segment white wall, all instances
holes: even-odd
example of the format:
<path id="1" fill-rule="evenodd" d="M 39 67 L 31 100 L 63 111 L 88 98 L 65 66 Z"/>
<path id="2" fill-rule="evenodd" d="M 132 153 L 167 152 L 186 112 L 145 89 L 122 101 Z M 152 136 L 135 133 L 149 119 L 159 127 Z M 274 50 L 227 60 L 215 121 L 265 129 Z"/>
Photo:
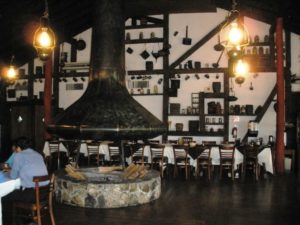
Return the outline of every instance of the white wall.
<path id="1" fill-rule="evenodd" d="M 292 74 L 296 74 L 296 76 L 299 80 L 300 78 L 300 36 L 292 33 L 291 36 L 291 44 L 292 48 L 291 53 L 291 70 Z M 300 92 L 300 80 L 292 84 L 292 91 L 295 92 Z"/>
<path id="2" fill-rule="evenodd" d="M 216 13 L 204 13 L 174 14 L 170 15 L 169 22 L 169 41 L 172 47 L 170 50 L 170 64 L 173 62 L 192 46 L 182 45 L 182 40 L 185 36 L 185 27 L 189 25 L 189 37 L 192 38 L 192 44 L 196 43 L 221 22 L 222 22 L 227 15 L 227 11 L 218 9 Z M 238 101 L 230 103 L 243 105 L 248 104 L 253 104 L 255 109 L 260 105 L 262 105 L 276 83 L 276 73 L 258 73 L 258 75 L 251 74 L 241 86 L 234 84 L 234 88 Z M 191 105 L 191 92 L 207 91 L 210 88 L 213 81 L 222 81 L 223 74 L 219 74 L 220 78 L 216 79 L 216 73 L 211 73 L 209 79 L 205 78 L 203 74 L 199 74 L 200 78 L 198 81 L 193 74 L 181 74 L 181 86 L 178 92 L 178 97 L 170 97 L 170 103 L 180 103 L 182 108 L 186 108 Z M 162 48 L 162 44 L 153 43 L 155 44 L 131 44 L 125 46 L 125 50 L 129 47 L 135 51 L 131 54 L 125 52 L 126 56 L 126 70 L 145 70 L 145 62 L 149 60 L 154 62 L 154 69 L 162 69 L 162 58 L 158 58 L 156 62 L 152 55 L 145 61 L 139 54 L 146 49 L 150 54 L 157 51 Z M 220 52 L 216 52 L 213 48 L 217 41 L 217 34 L 201 48 L 188 58 L 187 60 L 200 61 L 203 67 L 207 66 L 212 67 L 212 63 L 216 62 L 219 56 Z M 259 125 L 259 135 L 266 143 L 269 135 L 275 135 L 276 114 L 272 104 Z M 147 108 L 151 112 L 160 119 L 162 119 L 162 96 L 134 96 L 134 98 Z M 61 82 L 59 86 L 60 87 L 59 102 L 59 107 L 66 108 L 82 95 L 85 90 L 67 91 L 65 87 L 65 83 Z M 269 31 L 270 25 L 249 18 L 245 18 L 245 24 L 253 40 L 255 35 L 259 35 L 261 41 Z M 291 38 L 292 44 L 292 72 L 300 75 L 300 66 L 299 59 L 300 41 L 298 35 L 292 34 Z M 82 39 L 86 41 L 87 47 L 84 51 L 78 51 L 78 62 L 88 62 L 90 58 L 91 40 L 91 29 L 88 30 L 76 36 L 75 39 Z M 246 134 L 248 121 L 254 118 L 244 116 L 236 117 L 230 116 L 230 129 L 236 124 L 238 128 L 238 137 L 241 138 Z M 143 33 L 144 38 L 148 38 L 151 32 L 155 33 L 156 37 L 162 37 L 163 33 L 162 28 L 140 30 L 138 29 L 125 31 L 130 33 L 131 39 L 137 39 L 141 31 Z M 184 123 L 184 130 L 188 130 L 188 120 L 199 119 L 196 117 L 170 117 L 171 125 L 171 130 L 175 128 L 175 123 L 180 122 Z M 150 82 L 151 90 L 156 84 L 161 94 L 163 86 L 156 83 L 162 75 L 152 75 Z M 220 67 L 227 67 L 228 56 L 225 53 L 220 60 Z M 197 141 L 206 140 L 221 140 L 220 138 L 212 137 L 195 137 Z M 38 94 L 43 88 L 43 84 L 36 83 L 34 94 Z M 70 57 L 70 44 L 64 44 L 62 50 L 67 52 Z M 249 89 L 251 81 L 254 88 L 253 92 Z M 131 80 L 131 76 L 126 76 L 127 81 Z M 187 75 L 191 76 L 188 80 L 184 80 Z M 174 31 L 178 31 L 178 35 L 174 36 Z M 84 82 L 84 90 L 87 85 L 87 81 Z M 169 137 L 169 139 L 176 139 L 179 137 Z M 125 24 L 130 25 L 130 19 Z M 160 15 L 155 17 L 161 18 Z M 69 83 L 73 82 L 69 79 Z"/>

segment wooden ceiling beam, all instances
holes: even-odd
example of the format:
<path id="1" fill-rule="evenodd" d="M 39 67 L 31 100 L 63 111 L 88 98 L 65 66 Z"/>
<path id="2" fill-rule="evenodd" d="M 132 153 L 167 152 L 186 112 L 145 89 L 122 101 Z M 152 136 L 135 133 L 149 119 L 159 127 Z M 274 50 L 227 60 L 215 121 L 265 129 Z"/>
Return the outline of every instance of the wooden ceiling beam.
<path id="1" fill-rule="evenodd" d="M 150 2 L 147 0 L 125 0 L 125 12 L 127 17 L 136 16 L 155 15 L 159 14 L 168 13 L 183 13 L 204 12 L 215 12 L 216 10 L 215 0 L 186 0 L 182 1 L 174 0 L 154 0 Z"/>

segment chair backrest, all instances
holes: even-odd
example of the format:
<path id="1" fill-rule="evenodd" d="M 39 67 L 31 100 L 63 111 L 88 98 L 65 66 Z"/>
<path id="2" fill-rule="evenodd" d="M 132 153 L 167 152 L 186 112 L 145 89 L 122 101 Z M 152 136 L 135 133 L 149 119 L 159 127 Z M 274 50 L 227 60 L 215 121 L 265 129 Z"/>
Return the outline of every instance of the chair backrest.
<path id="1" fill-rule="evenodd" d="M 220 145 L 219 149 L 221 161 L 223 159 L 233 159 L 234 157 L 235 146 L 233 145 Z"/>
<path id="2" fill-rule="evenodd" d="M 38 224 L 41 224 L 41 213 L 40 209 L 43 209 L 41 208 L 46 207 L 48 210 L 48 206 L 52 211 L 52 203 L 54 187 L 54 181 L 55 177 L 54 174 L 50 174 L 52 175 L 35 176 L 33 177 L 33 181 L 35 184 L 35 188 L 36 206 L 38 218 Z M 46 185 L 40 186 L 40 182 L 48 182 L 48 184 Z M 53 220 L 52 223 L 52 225 L 54 221 L 54 217 L 50 219 Z"/>
<path id="3" fill-rule="evenodd" d="M 203 159 L 210 159 L 211 151 L 211 146 L 207 145 L 209 146 L 201 146 L 202 149 L 204 149 L 204 151 L 202 151 L 198 157 L 198 158 Z"/>
<path id="4" fill-rule="evenodd" d="M 173 144 L 178 144 L 178 140 L 168 140 L 168 143 Z"/>
<path id="5" fill-rule="evenodd" d="M 87 142 L 86 145 L 87 145 L 87 149 L 88 155 L 97 155 L 99 154 L 100 142 Z"/>
<path id="6" fill-rule="evenodd" d="M 48 142 L 49 149 L 50 155 L 53 153 L 59 153 L 59 149 L 60 141 L 56 140 L 52 140 Z"/>
<path id="7" fill-rule="evenodd" d="M 188 145 L 173 145 L 174 158 L 176 159 L 179 158 L 185 158 L 187 157 L 188 149 Z"/>
<path id="8" fill-rule="evenodd" d="M 144 144 L 132 144 L 131 147 L 132 152 L 132 156 L 143 156 L 144 154 Z"/>
<path id="9" fill-rule="evenodd" d="M 109 145 L 108 143 L 108 148 L 110 157 L 113 156 L 120 155 L 120 146 L 116 143 L 110 143 Z"/>
<path id="10" fill-rule="evenodd" d="M 257 145 L 246 145 L 244 148 L 244 158 L 247 158 L 256 159 L 258 154 L 258 150 L 259 146 Z"/>
<path id="11" fill-rule="evenodd" d="M 151 157 L 154 158 L 156 158 L 161 157 L 162 159 L 164 152 L 164 146 L 159 144 L 150 144 Z"/>

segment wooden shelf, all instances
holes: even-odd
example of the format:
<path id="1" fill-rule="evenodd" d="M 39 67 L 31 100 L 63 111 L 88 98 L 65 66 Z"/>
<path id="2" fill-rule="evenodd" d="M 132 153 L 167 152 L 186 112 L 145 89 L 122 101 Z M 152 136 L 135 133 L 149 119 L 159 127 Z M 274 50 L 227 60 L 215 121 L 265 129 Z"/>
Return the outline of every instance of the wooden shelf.
<path id="1" fill-rule="evenodd" d="M 159 94 L 129 94 L 132 96 L 160 96 L 164 94 L 161 93 L 157 93 Z"/>
<path id="2" fill-rule="evenodd" d="M 225 134 L 225 132 L 224 131 L 220 132 L 199 132 L 201 131 L 197 132 L 181 131 L 169 131 L 168 134 L 170 136 L 215 136 L 213 137 L 224 136 Z"/>
<path id="3" fill-rule="evenodd" d="M 44 104 L 43 99 L 24 99 L 26 100 L 12 101 L 7 101 L 7 104 L 12 105 L 42 105 Z"/>
<path id="4" fill-rule="evenodd" d="M 251 115 L 247 114 L 229 114 L 229 116 L 256 116 L 256 114 L 249 114 Z"/>
<path id="5" fill-rule="evenodd" d="M 144 29 L 159 28 L 163 28 L 163 23 L 161 24 L 153 24 L 137 25 L 125 26 L 125 29 Z"/>
<path id="6" fill-rule="evenodd" d="M 60 72 L 58 75 L 58 77 L 87 77 L 89 76 L 89 72 L 81 72 L 72 71 L 68 72 Z M 55 77 L 55 74 L 53 74 L 53 77 Z"/>
<path id="7" fill-rule="evenodd" d="M 273 57 L 270 55 L 265 55 L 267 54 L 262 55 L 256 54 L 246 54 L 244 55 L 244 59 L 250 66 L 250 72 L 276 72 L 275 62 L 273 61 Z"/>
<path id="8" fill-rule="evenodd" d="M 71 72 L 64 72 L 56 73 L 58 74 L 53 73 L 53 78 L 57 78 L 64 77 L 68 78 L 69 77 L 88 77 L 89 75 L 89 73 L 87 72 L 79 72 L 73 71 Z M 17 77 L 16 81 L 24 79 L 30 79 L 30 78 L 34 80 L 35 79 L 45 79 L 45 75 L 43 74 L 25 74 L 27 75 L 22 75 Z"/>
<path id="9" fill-rule="evenodd" d="M 163 75 L 165 71 L 163 70 L 130 70 L 129 72 L 128 70 L 128 75 Z"/>
<path id="10" fill-rule="evenodd" d="M 271 56 L 270 54 L 244 54 L 244 59 L 251 58 L 253 58 L 257 60 L 257 59 L 268 60 L 266 61 L 270 60 Z"/>
<path id="11" fill-rule="evenodd" d="M 190 74 L 197 73 L 224 73 L 229 69 L 227 68 L 212 68 L 206 67 L 208 68 L 204 67 L 206 68 L 190 69 L 174 69 L 170 71 L 171 73 L 176 74 L 181 74 L 185 73 L 183 74 L 192 73 Z"/>
<path id="12" fill-rule="evenodd" d="M 137 44 L 152 43 L 160 43 L 164 41 L 164 39 L 162 38 L 151 38 L 147 39 L 137 39 L 125 40 L 125 44 Z"/>
<path id="13" fill-rule="evenodd" d="M 270 67 L 268 66 L 264 67 L 260 67 L 250 66 L 250 68 L 249 72 L 252 73 L 267 72 L 275 72 L 277 71 L 275 65 L 274 67 L 270 66 Z"/>
<path id="14" fill-rule="evenodd" d="M 224 123 L 220 123 L 214 122 L 216 123 L 205 123 L 205 125 L 224 125 Z"/>
<path id="15" fill-rule="evenodd" d="M 263 46 L 270 46 L 270 42 L 256 42 L 258 43 L 253 42 L 251 43 L 247 46 L 246 47 Z"/>
<path id="16" fill-rule="evenodd" d="M 204 98 L 224 98 L 225 97 L 225 93 L 204 93 Z"/>
<path id="17" fill-rule="evenodd" d="M 197 114 L 168 114 L 168 116 L 192 116 L 199 117 L 199 115 Z"/>

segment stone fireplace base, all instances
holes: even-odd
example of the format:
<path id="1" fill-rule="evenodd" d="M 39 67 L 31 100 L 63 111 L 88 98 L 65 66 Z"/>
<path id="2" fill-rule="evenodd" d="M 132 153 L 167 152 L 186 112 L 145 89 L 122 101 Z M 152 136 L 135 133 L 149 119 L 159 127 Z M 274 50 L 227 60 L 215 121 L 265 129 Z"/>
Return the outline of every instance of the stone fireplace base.
<path id="1" fill-rule="evenodd" d="M 161 179 L 159 173 L 156 171 L 150 170 L 145 177 L 134 180 L 123 179 L 122 176 L 123 172 L 116 171 L 106 174 L 102 174 L 98 173 L 98 168 L 86 168 L 78 170 L 87 177 L 87 181 L 79 181 L 67 175 L 62 169 L 56 173 L 56 184 L 55 197 L 58 202 L 75 206 L 91 208 L 115 208 L 131 206 L 147 203 L 159 198 L 161 193 Z"/>

